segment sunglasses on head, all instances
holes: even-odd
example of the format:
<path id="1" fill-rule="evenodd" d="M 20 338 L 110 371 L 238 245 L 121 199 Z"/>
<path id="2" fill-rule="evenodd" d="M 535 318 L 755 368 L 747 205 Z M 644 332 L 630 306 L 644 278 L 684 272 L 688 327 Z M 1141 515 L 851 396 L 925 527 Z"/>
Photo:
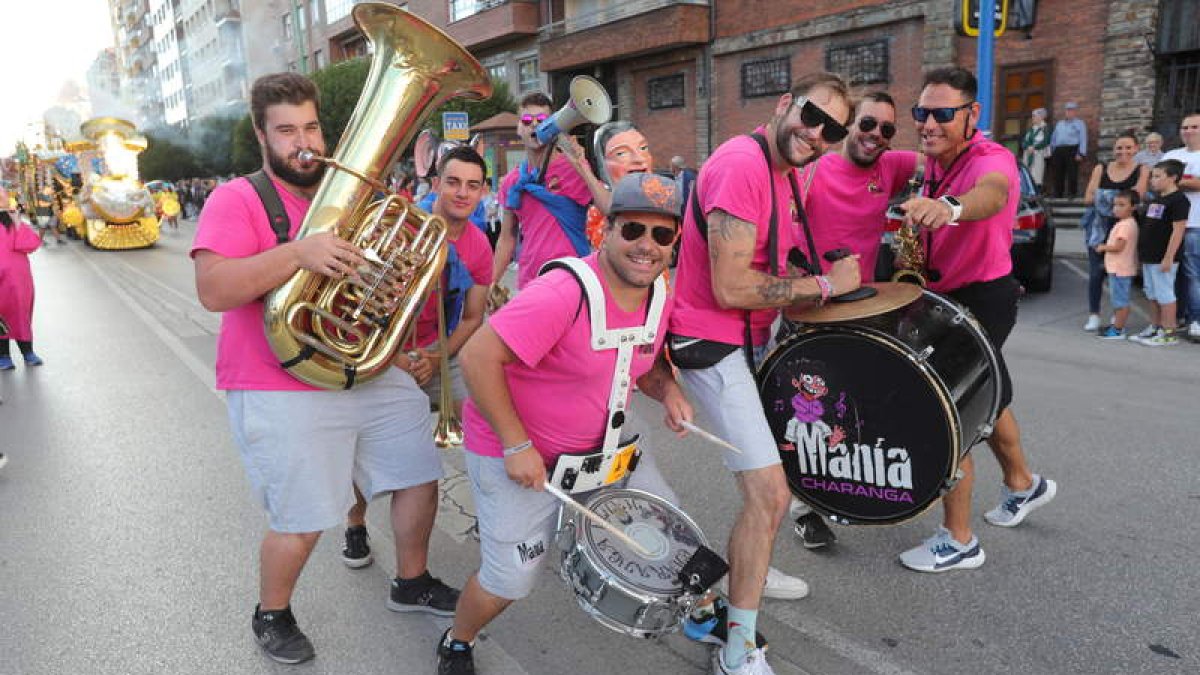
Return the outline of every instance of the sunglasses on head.
<path id="1" fill-rule="evenodd" d="M 843 140 L 848 135 L 848 129 L 842 124 L 838 122 L 818 106 L 804 97 L 799 97 L 795 103 L 800 109 L 800 120 L 803 125 L 809 128 L 821 127 L 821 137 L 828 143 L 835 144 Z"/>
<path id="2" fill-rule="evenodd" d="M 632 242 L 639 240 L 649 228 L 652 240 L 659 246 L 671 246 L 676 239 L 677 231 L 674 227 L 656 226 L 650 227 L 643 223 L 636 221 L 626 221 L 620 225 L 620 232 L 623 239 Z"/>
<path id="3" fill-rule="evenodd" d="M 913 106 L 911 110 L 914 120 L 919 123 L 923 123 L 932 115 L 936 122 L 944 124 L 949 122 L 954 119 L 958 111 L 969 108 L 974 104 L 974 100 L 956 107 L 946 107 L 932 108 L 917 106 Z"/>
<path id="4" fill-rule="evenodd" d="M 540 113 L 536 115 L 525 114 L 520 117 L 521 124 L 528 126 L 537 123 L 541 123 L 549 117 L 549 113 Z"/>
<path id="5" fill-rule="evenodd" d="M 863 133 L 868 133 L 874 130 L 878 126 L 881 134 L 883 138 L 890 139 L 894 137 L 897 131 L 895 124 L 888 122 L 884 122 L 880 123 L 877 119 L 871 116 L 865 116 L 858 121 L 858 129 Z"/>

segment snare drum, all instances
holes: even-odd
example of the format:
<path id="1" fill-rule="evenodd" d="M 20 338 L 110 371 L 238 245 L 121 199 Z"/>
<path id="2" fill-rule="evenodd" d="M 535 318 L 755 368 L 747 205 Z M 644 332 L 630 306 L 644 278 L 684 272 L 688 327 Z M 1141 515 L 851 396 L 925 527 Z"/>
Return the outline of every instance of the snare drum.
<path id="1" fill-rule="evenodd" d="M 978 322 L 956 302 L 925 289 L 908 304 L 873 316 L 826 323 L 802 323 L 765 359 L 759 371 L 759 392 L 792 492 L 819 511 L 845 524 L 889 524 L 902 522 L 920 514 L 955 484 L 959 460 L 974 444 L 990 435 L 998 410 L 1001 384 L 996 353 Z"/>
<path id="2" fill-rule="evenodd" d="M 640 490 L 626 489 L 604 489 L 592 496 L 584 505 L 605 520 L 615 525 L 650 553 L 648 558 L 636 553 L 601 527 L 579 515 L 575 509 L 563 506 L 559 512 L 556 542 L 562 555 L 559 574 L 573 591 L 581 608 L 603 625 L 627 635 L 646 638 L 661 636 L 676 630 L 699 597 L 686 592 L 678 578 L 679 572 L 700 546 L 707 544 L 702 532 L 692 519 L 664 499 Z"/>

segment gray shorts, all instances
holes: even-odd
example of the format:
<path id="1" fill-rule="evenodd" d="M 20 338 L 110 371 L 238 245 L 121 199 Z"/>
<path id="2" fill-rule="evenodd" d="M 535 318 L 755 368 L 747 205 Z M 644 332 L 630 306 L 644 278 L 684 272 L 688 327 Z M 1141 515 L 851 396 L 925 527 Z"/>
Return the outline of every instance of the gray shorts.
<path id="1" fill-rule="evenodd" d="M 535 585 L 538 573 L 548 557 L 556 557 L 558 549 L 554 545 L 555 526 L 561 502 L 548 492 L 525 489 L 507 477 L 503 458 L 481 456 L 465 450 L 466 465 L 476 509 L 480 536 L 481 562 L 478 578 L 480 585 L 491 594 L 514 601 L 529 595 Z M 665 482 L 654 461 L 652 452 L 643 448 L 643 454 L 636 469 L 620 487 L 643 490 L 677 504 L 677 496 Z M 594 492 L 575 494 L 577 501 L 586 501 Z"/>
<path id="2" fill-rule="evenodd" d="M 465 401 L 468 395 L 457 356 L 453 356 L 449 361 L 450 378 L 452 383 L 451 392 L 455 401 Z M 432 406 L 436 406 L 440 403 L 441 389 L 441 367 L 435 369 L 431 378 L 422 388 L 427 395 Z"/>
<path id="3" fill-rule="evenodd" d="M 271 531 L 301 533 L 322 531 L 341 524 L 355 500 L 351 486 L 356 484 L 367 500 L 392 491 L 436 481 L 443 476 L 442 462 L 434 445 L 427 398 L 409 374 L 393 367 L 377 379 L 347 391 L 272 391 L 232 390 L 227 393 L 227 402 L 234 439 L 240 451 L 251 487 L 267 511 Z"/>
<path id="4" fill-rule="evenodd" d="M 740 455 L 728 450 L 723 450 L 723 460 L 728 469 L 735 472 L 764 468 L 781 462 L 775 440 L 765 416 L 754 377 L 748 368 L 743 349 L 738 349 L 728 355 L 715 365 L 701 369 L 679 369 L 679 377 L 694 404 L 701 410 L 712 426 L 710 431 L 744 451 Z M 760 359 L 763 349 L 756 349 L 756 359 Z"/>

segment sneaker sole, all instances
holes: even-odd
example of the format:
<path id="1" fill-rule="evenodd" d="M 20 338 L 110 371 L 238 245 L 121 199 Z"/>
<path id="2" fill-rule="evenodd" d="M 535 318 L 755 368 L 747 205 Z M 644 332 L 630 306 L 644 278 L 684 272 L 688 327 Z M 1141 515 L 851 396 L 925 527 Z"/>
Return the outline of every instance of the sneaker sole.
<path id="1" fill-rule="evenodd" d="M 368 566 L 373 563 L 373 558 L 370 554 L 363 558 L 351 558 L 344 555 L 342 558 L 345 565 L 352 569 L 360 569 Z"/>
<path id="2" fill-rule="evenodd" d="M 813 542 L 806 540 L 800 527 L 797 526 L 792 529 L 794 533 L 804 548 L 810 550 L 824 548 L 835 541 L 836 539 L 826 542 Z"/>
<path id="3" fill-rule="evenodd" d="M 293 665 L 305 662 L 315 657 L 315 652 L 299 657 L 287 657 L 274 654 L 267 650 L 264 644 L 256 636 L 255 640 L 265 655 L 272 660 L 279 663 L 287 665 Z"/>
<path id="4" fill-rule="evenodd" d="M 1050 502 L 1055 496 L 1057 492 L 1057 485 L 1055 481 L 1048 479 L 1044 479 L 1047 484 L 1047 489 L 1041 496 L 1027 503 L 1012 520 L 1005 522 L 1000 522 L 994 521 L 985 513 L 985 520 L 992 525 L 1003 527 L 1014 527 L 1022 523 L 1025 518 L 1033 511 Z"/>
<path id="5" fill-rule="evenodd" d="M 430 614 L 441 617 L 451 617 L 455 615 L 455 610 L 442 610 L 428 606 L 422 605 L 412 605 L 395 602 L 389 598 L 387 602 L 387 608 L 393 612 L 404 613 L 423 613 Z"/>

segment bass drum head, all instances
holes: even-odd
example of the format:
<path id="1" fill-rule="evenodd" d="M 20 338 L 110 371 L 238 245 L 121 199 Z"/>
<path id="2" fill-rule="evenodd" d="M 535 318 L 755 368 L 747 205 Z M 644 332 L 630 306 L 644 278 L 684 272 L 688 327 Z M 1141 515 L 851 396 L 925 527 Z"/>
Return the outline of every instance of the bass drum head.
<path id="1" fill-rule="evenodd" d="M 832 325 L 806 328 L 782 342 L 764 362 L 759 372 L 760 395 L 792 493 L 818 510 L 848 524 L 890 524 L 918 516 L 940 496 L 948 478 L 956 471 L 960 437 L 958 416 L 940 381 L 912 353 L 887 335 L 862 327 Z"/>
<path id="2" fill-rule="evenodd" d="M 587 519 L 581 519 L 579 526 L 585 550 L 591 552 L 595 564 L 616 580 L 625 589 L 662 598 L 678 596 L 684 591 L 677 575 L 705 541 L 700 529 L 688 516 L 665 500 L 642 491 L 627 489 L 602 490 L 585 505 L 605 521 L 614 525 L 645 549 L 650 555 L 644 556 L 616 538 L 605 529 Z"/>

